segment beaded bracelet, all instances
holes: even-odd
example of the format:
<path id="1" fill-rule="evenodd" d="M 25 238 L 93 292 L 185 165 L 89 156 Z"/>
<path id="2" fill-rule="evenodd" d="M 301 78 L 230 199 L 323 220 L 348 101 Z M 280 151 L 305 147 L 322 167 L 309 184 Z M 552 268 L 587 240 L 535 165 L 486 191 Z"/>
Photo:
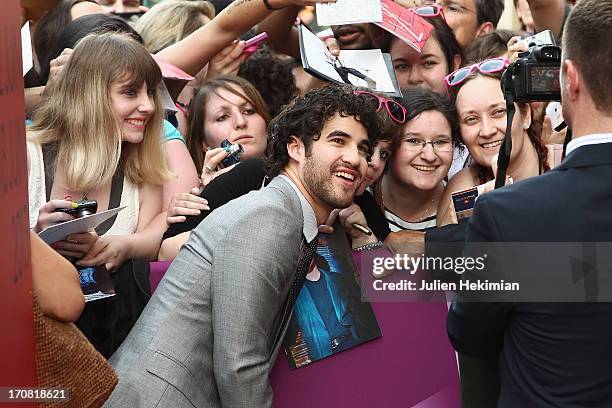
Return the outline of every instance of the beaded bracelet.
<path id="1" fill-rule="evenodd" d="M 353 249 L 352 251 L 354 252 L 358 252 L 367 250 L 378 249 L 384 247 L 384 243 L 380 241 L 378 241 L 378 242 L 366 244 L 362 246 Z"/>

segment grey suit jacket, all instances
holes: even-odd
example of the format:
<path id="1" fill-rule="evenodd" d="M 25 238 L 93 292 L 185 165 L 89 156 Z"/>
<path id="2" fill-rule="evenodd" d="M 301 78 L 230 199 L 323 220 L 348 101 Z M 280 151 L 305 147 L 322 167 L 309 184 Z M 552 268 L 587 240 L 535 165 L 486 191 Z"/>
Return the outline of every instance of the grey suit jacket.
<path id="1" fill-rule="evenodd" d="M 289 289 L 297 266 L 304 222 L 299 197 L 288 182 L 277 177 L 266 187 L 236 199 L 213 212 L 196 228 L 171 265 L 129 336 L 110 360 L 119 376 L 119 383 L 105 406 L 112 407 L 271 407 L 272 392 L 268 377 L 288 322 L 281 322 Z"/>

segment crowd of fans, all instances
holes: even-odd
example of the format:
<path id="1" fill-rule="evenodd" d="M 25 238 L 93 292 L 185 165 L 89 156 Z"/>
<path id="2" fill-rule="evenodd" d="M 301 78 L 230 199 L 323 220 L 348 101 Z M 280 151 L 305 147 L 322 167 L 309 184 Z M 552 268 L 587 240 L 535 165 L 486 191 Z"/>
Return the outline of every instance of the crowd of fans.
<path id="1" fill-rule="evenodd" d="M 35 67 L 25 78 L 30 226 L 34 232 L 74 217 L 58 210 L 84 199 L 97 200 L 97 212 L 118 207 L 126 208 L 94 230 L 73 235 L 51 246 L 78 267 L 103 265 L 111 273 L 117 296 L 86 304 L 77 320 L 74 311 L 84 307 L 78 297 L 47 298 L 49 290 L 37 289 L 41 302 L 48 310 L 71 310 L 51 315 L 75 322 L 101 354 L 109 359 L 129 333 L 146 304 L 149 293 L 134 294 L 134 288 L 147 288 L 148 261 L 172 261 L 201 221 L 228 202 L 267 185 L 271 179 L 267 156 L 274 151 L 273 129 L 281 125 L 274 119 L 297 97 L 329 84 L 311 76 L 301 68 L 296 19 L 302 7 L 313 7 L 315 0 L 242 0 L 231 3 L 188 0 L 159 0 L 149 8 L 133 0 L 62 0 L 31 25 Z M 518 30 L 497 29 L 504 7 L 504 0 L 459 0 L 423 1 L 397 0 L 404 8 L 431 6 L 431 15 L 423 17 L 434 27 L 421 52 L 372 23 L 331 26 L 334 36 L 325 40 L 329 50 L 380 49 L 389 54 L 403 97 L 394 99 L 362 87 L 354 91 L 376 111 L 381 129 L 353 203 L 338 213 L 353 249 L 380 242 L 424 242 L 428 234 L 443 226 L 458 223 L 451 197 L 452 193 L 479 186 L 484 192 L 493 190 L 498 155 L 507 130 L 507 108 L 500 82 L 504 69 L 528 47 L 519 40 L 549 28 L 560 44 L 564 25 L 573 5 L 564 0 L 514 0 L 514 6 L 521 25 Z M 512 149 L 507 170 L 508 184 L 542 175 L 558 165 L 551 153 L 566 135 L 551 130 L 545 102 L 516 102 L 516 111 L 511 125 Z M 472 373 L 475 362 L 460 358 L 465 407 L 490 406 L 499 396 L 482 380 Z M 229 153 L 222 145 L 224 139 L 243 146 L 240 164 L 226 164 Z M 270 38 L 253 54 L 245 52 L 245 40 L 265 30 Z M 305 123 L 325 111 L 326 106 L 310 106 L 303 113 Z M 162 63 L 171 64 L 193 79 L 174 79 Z M 374 232 L 369 236 L 352 227 L 357 222 Z M 73 308 L 52 305 L 73 300 Z"/>

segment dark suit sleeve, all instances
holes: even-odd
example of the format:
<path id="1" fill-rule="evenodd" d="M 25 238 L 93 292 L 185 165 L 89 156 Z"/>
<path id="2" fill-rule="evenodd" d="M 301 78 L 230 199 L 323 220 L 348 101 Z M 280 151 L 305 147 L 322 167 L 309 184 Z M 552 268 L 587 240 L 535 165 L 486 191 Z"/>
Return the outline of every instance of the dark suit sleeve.
<path id="1" fill-rule="evenodd" d="M 455 349 L 461 353 L 471 357 L 492 356 L 497 355 L 502 348 L 505 328 L 511 308 L 509 303 L 469 302 L 457 301 L 452 304 L 448 315 L 447 324 L 448 336 Z M 466 242 L 495 242 L 500 241 L 500 232 L 488 196 L 484 195 L 478 198 L 473 215 L 470 220 L 466 235 Z"/>
<path id="2" fill-rule="evenodd" d="M 215 249 L 212 266 L 212 300 L 214 341 L 213 360 L 215 379 L 222 407 L 272 407 L 272 390 L 268 378 L 272 362 L 271 356 L 280 327 L 280 315 L 295 271 L 301 240 L 302 221 L 288 209 L 260 202 L 254 210 L 250 212 L 248 220 L 236 219 L 229 227 Z"/>

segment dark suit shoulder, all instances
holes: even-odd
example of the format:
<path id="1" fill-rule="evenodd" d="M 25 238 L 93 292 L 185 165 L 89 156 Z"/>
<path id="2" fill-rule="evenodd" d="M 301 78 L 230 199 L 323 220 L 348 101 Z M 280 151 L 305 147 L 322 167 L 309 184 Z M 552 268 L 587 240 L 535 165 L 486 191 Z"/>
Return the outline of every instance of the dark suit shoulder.
<path id="1" fill-rule="evenodd" d="M 554 236 L 544 239 L 545 233 L 539 237 L 533 232 L 550 231 L 557 230 L 556 225 L 567 216 L 567 202 L 571 199 L 572 193 L 567 187 L 567 176 L 564 171 L 552 171 L 543 175 L 526 179 L 488 193 L 478 199 L 476 205 L 473 218 L 470 223 L 480 227 L 486 234 L 479 238 L 487 238 L 486 230 L 490 229 L 491 224 L 495 227 L 496 240 L 509 241 L 522 241 L 546 239 L 555 241 Z"/>
<path id="2" fill-rule="evenodd" d="M 564 172 L 560 171 L 551 171 L 540 176 L 532 177 L 516 182 L 513 184 L 493 191 L 486 194 L 490 206 L 497 208 L 516 208 L 519 200 L 533 200 L 539 198 L 544 198 L 562 192 L 562 186 L 567 183 L 564 179 Z M 550 200 L 541 200 L 545 202 Z"/>

